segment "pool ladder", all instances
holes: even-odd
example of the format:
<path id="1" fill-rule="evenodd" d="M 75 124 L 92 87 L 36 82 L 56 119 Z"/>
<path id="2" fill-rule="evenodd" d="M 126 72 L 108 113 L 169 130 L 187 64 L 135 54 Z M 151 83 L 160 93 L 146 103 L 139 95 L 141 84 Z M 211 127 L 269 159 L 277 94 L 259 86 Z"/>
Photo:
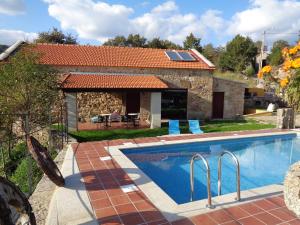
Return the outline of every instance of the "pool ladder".
<path id="1" fill-rule="evenodd" d="M 206 168 L 207 184 L 207 198 L 208 202 L 207 207 L 211 209 L 215 207 L 212 205 L 211 194 L 211 186 L 210 169 L 208 161 L 199 153 L 198 153 L 194 155 L 193 155 L 190 162 L 190 175 L 191 195 L 190 200 L 193 201 L 194 197 L 194 161 L 199 158 L 201 159 L 204 164 Z M 222 168 L 222 157 L 227 154 L 232 158 L 236 166 L 236 183 L 237 195 L 236 200 L 239 201 L 241 200 L 240 193 L 240 167 L 239 162 L 237 158 L 232 152 L 228 151 L 224 151 L 220 153 L 218 160 L 218 196 L 220 196 L 222 192 L 221 186 Z"/>

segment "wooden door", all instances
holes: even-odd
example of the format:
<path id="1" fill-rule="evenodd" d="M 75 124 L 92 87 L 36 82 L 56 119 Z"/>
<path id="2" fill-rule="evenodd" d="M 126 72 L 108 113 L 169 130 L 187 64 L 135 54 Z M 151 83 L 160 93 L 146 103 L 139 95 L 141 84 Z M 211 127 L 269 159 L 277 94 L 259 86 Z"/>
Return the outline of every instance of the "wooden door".
<path id="1" fill-rule="evenodd" d="M 126 103 L 126 112 L 129 113 L 139 113 L 140 111 L 140 93 L 138 92 L 127 92 Z"/>
<path id="2" fill-rule="evenodd" d="M 224 107 L 224 92 L 213 92 L 213 110 L 212 117 L 215 119 L 223 119 Z"/>

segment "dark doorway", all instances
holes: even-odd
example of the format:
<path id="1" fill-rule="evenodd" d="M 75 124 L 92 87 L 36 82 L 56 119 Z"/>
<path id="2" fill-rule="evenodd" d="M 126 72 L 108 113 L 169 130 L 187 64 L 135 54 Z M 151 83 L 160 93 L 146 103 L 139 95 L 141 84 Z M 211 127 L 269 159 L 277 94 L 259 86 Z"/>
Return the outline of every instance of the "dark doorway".
<path id="1" fill-rule="evenodd" d="M 187 113 L 187 90 L 183 89 L 179 90 L 171 90 L 163 91 L 162 96 L 161 115 L 163 119 L 186 119 Z"/>
<path id="2" fill-rule="evenodd" d="M 224 92 L 213 92 L 213 110 L 212 117 L 215 119 L 223 119 L 224 107 Z"/>
<path id="3" fill-rule="evenodd" d="M 126 112 L 129 113 L 139 113 L 140 111 L 140 93 L 138 92 L 127 92 L 126 99 Z"/>

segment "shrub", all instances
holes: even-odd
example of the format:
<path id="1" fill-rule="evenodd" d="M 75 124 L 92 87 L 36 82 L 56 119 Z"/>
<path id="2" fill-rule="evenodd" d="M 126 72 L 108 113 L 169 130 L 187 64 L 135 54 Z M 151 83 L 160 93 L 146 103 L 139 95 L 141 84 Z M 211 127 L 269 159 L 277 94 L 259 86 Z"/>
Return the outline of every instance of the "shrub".
<path id="1" fill-rule="evenodd" d="M 244 72 L 246 75 L 247 76 L 249 77 L 255 75 L 255 70 L 252 65 L 251 65 L 247 66 L 247 67 Z"/>

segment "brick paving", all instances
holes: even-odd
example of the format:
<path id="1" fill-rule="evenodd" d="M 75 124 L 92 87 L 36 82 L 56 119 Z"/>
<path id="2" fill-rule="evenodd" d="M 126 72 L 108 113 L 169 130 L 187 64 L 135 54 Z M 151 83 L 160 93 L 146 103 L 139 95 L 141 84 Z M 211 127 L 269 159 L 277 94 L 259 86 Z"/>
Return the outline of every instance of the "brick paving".
<path id="1" fill-rule="evenodd" d="M 197 135 L 187 135 L 168 137 L 170 136 L 161 137 L 132 139 L 95 142 L 81 143 L 72 145 L 79 168 L 84 181 L 95 216 L 99 222 L 99 224 L 112 225 L 122 224 L 127 225 L 161 225 L 165 224 L 180 225 L 187 225 L 191 224 L 208 225 L 225 224 L 223 225 L 240 224 L 250 225 L 255 224 L 300 224 L 300 220 L 291 212 L 287 209 L 284 203 L 283 196 L 279 195 L 261 199 L 225 209 L 221 209 L 189 218 L 185 218 L 171 223 L 166 220 L 162 214 L 140 190 L 124 193 L 119 186 L 133 184 L 133 182 L 129 177 L 114 160 L 102 161 L 98 157 L 109 156 L 104 147 L 123 144 L 125 142 L 141 143 L 152 142 L 163 140 L 176 140 L 223 136 L 228 136 L 234 133 L 244 134 L 261 133 L 267 133 L 279 131 L 274 129 L 270 130 L 241 132 L 232 132 Z"/>

